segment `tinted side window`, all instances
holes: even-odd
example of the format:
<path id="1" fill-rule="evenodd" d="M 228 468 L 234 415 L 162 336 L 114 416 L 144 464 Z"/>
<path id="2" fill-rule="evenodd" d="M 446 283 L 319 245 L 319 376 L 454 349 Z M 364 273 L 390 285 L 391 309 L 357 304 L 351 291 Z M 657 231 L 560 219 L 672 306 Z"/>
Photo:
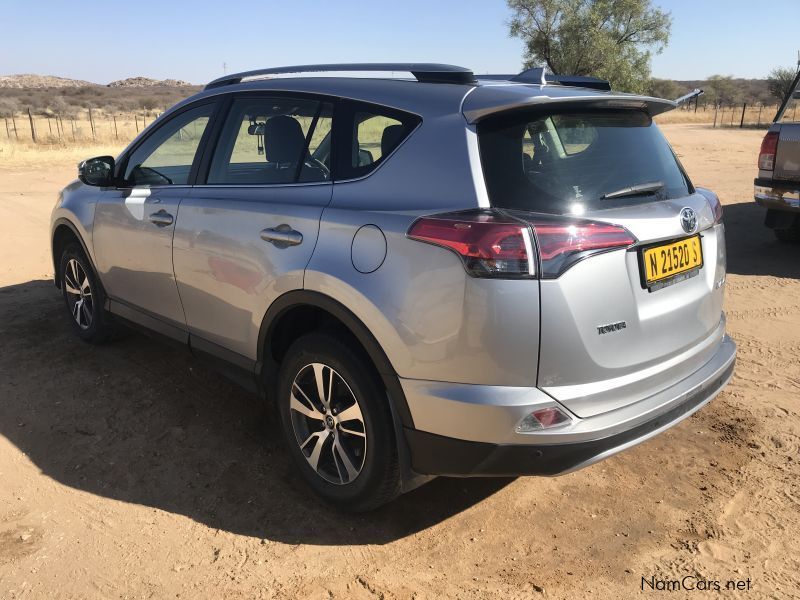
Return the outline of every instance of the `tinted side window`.
<path id="1" fill-rule="evenodd" d="M 267 98 L 239 98 L 234 101 L 224 125 L 210 168 L 207 184 L 239 185 L 282 184 L 300 182 L 323 182 L 330 179 L 330 136 L 333 110 L 331 104 L 314 100 L 280 97 Z"/>
<path id="2" fill-rule="evenodd" d="M 205 104 L 177 115 L 162 125 L 155 131 L 131 154 L 126 166 L 124 178 L 127 185 L 188 185 L 190 174 L 203 134 L 207 127 L 214 109 L 214 104 Z"/>
<path id="3" fill-rule="evenodd" d="M 351 103 L 343 112 L 343 117 L 347 122 L 347 136 L 349 147 L 342 151 L 342 159 L 337 161 L 340 171 L 339 178 L 353 178 L 363 176 L 375 169 L 416 128 L 420 121 L 418 116 L 381 106 Z"/>

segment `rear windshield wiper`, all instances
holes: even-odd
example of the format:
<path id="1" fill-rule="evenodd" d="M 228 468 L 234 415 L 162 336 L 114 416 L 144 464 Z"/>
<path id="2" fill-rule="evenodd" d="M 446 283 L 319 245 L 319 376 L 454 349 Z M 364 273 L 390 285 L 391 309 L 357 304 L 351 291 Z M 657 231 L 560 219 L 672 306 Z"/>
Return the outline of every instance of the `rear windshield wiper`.
<path id="1" fill-rule="evenodd" d="M 650 182 L 638 184 L 622 188 L 618 190 L 604 194 L 600 199 L 609 199 L 618 198 L 656 192 L 665 187 L 665 183 L 661 181 L 656 181 L 654 182 Z"/>

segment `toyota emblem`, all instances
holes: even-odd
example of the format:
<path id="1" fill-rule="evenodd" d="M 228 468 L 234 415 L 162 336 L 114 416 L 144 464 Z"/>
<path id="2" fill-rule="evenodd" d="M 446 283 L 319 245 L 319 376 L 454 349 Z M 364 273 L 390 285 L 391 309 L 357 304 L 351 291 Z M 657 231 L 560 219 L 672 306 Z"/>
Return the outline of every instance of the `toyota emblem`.
<path id="1" fill-rule="evenodd" d="M 697 217 L 695 212 L 692 208 L 686 207 L 681 210 L 680 215 L 680 219 L 681 225 L 683 229 L 686 233 L 692 233 L 696 230 L 697 226 Z"/>

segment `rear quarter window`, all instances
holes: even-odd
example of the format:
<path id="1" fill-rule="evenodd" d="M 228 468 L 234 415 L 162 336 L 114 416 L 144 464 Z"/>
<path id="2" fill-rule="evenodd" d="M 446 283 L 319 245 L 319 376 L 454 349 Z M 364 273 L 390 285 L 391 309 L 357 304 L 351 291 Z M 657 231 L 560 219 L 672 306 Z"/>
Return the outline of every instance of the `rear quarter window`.
<path id="1" fill-rule="evenodd" d="M 408 137 L 421 122 L 421 118 L 415 115 L 387 107 L 362 103 L 348 102 L 343 105 L 341 113 L 337 114 L 337 122 L 336 126 L 341 133 L 337 138 L 341 144 L 337 162 L 337 179 L 352 179 L 367 175 L 388 159 L 390 154 Z"/>

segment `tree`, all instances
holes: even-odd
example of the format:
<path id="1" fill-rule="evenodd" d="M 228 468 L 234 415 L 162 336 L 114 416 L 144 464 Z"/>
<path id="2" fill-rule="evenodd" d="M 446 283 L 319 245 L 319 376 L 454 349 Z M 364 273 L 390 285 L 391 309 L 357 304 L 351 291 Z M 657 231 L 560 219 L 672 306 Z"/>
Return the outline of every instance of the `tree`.
<path id="1" fill-rule="evenodd" d="M 0 118 L 10 117 L 19 110 L 17 103 L 14 99 L 10 98 L 0 98 Z"/>
<path id="2" fill-rule="evenodd" d="M 734 82 L 731 76 L 713 75 L 707 79 L 705 93 L 707 100 L 718 106 L 735 104 L 741 101 L 741 92 Z"/>
<path id="3" fill-rule="evenodd" d="M 782 102 L 785 97 L 790 93 L 793 82 L 797 72 L 789 68 L 778 67 L 771 70 L 767 79 L 768 87 L 770 94 Z"/>
<path id="4" fill-rule="evenodd" d="M 664 79 L 658 79 L 654 78 L 650 81 L 646 93 L 654 97 L 670 99 L 674 100 L 686 92 L 683 87 L 672 80 Z"/>
<path id="5" fill-rule="evenodd" d="M 650 61 L 653 53 L 659 54 L 669 41 L 672 16 L 652 6 L 650 0 L 506 0 L 513 14 L 509 23 L 510 35 L 522 39 L 525 44 L 524 64 L 526 68 L 543 64 L 555 74 L 590 75 L 608 79 L 615 89 L 646 93 L 650 78 Z"/>

